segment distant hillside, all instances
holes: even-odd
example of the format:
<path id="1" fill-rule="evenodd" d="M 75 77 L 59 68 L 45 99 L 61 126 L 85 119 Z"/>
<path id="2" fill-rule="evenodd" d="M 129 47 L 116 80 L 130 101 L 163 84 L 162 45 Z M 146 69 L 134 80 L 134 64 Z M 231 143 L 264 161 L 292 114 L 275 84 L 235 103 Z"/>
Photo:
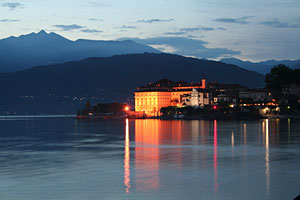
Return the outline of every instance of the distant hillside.
<path id="1" fill-rule="evenodd" d="M 298 63 L 294 65 L 294 69 L 300 69 L 300 60 Z"/>
<path id="2" fill-rule="evenodd" d="M 227 59 L 222 59 L 219 61 L 228 64 L 233 64 L 245 69 L 255 71 L 264 75 L 270 72 L 270 69 L 275 66 L 281 64 L 283 64 L 292 68 L 300 68 L 300 59 L 296 60 L 282 60 L 278 61 L 274 60 L 270 60 L 261 62 L 256 62 L 258 63 L 248 61 L 244 61 L 234 58 L 225 58 Z"/>
<path id="3" fill-rule="evenodd" d="M 0 100 L 0 112 L 11 111 L 9 112 L 48 113 L 61 113 L 74 112 L 84 104 L 88 98 L 95 102 L 111 102 L 115 101 L 124 102 L 129 102 L 136 87 L 167 77 L 175 81 L 180 80 L 198 82 L 205 76 L 209 81 L 218 81 L 224 83 L 237 83 L 251 87 L 260 87 L 264 86 L 264 76 L 252 71 L 245 70 L 236 66 L 213 61 L 202 60 L 167 54 L 137 54 L 116 56 L 104 58 L 92 58 L 79 61 L 55 65 L 41 66 L 0 76 L 0 93 L 2 97 Z"/>
<path id="4" fill-rule="evenodd" d="M 11 37 L 0 40 L 0 72 L 12 72 L 28 68 L 33 66 L 63 63 L 68 61 L 81 60 L 90 57 L 107 57 L 115 55 L 150 52 L 151 53 L 159 53 L 159 51 L 151 47 L 133 42 L 129 40 L 121 41 L 109 41 L 81 40 L 71 41 L 55 33 L 47 33 L 43 30 L 38 33 L 32 33 L 27 35 L 23 35 L 19 37 Z"/>

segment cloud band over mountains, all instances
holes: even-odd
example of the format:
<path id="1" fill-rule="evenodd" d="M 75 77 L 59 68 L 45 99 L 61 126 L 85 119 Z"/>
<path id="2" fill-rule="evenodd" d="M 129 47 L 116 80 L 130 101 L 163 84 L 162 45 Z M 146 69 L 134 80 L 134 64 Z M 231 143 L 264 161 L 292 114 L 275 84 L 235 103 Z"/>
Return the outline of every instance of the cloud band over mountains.
<path id="1" fill-rule="evenodd" d="M 242 53 L 240 51 L 236 51 L 224 48 L 208 48 L 204 46 L 209 43 L 202 40 L 190 39 L 182 37 L 155 37 L 153 38 L 142 39 L 138 38 L 121 38 L 118 40 L 122 40 L 129 39 L 135 41 L 135 42 L 151 46 L 163 52 L 168 53 L 172 53 L 186 56 L 190 56 L 200 58 L 217 58 L 225 55 L 228 56 L 238 55 Z"/>

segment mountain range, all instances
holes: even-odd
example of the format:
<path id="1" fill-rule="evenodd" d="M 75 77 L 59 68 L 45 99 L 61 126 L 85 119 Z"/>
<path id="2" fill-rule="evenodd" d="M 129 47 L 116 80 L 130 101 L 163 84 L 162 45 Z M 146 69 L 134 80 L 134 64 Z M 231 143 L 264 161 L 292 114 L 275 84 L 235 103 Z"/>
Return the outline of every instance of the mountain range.
<path id="1" fill-rule="evenodd" d="M 140 54 L 120 55 L 111 57 L 93 58 L 59 64 L 35 67 L 17 72 L 5 74 L 0 74 L 0 93 L 2 97 L 0 100 L 0 112 L 19 113 L 74 113 L 77 109 L 81 108 L 87 99 L 97 102 L 111 102 L 115 101 L 132 103 L 133 93 L 136 87 L 161 79 L 165 77 L 177 81 L 181 80 L 191 82 L 199 82 L 204 76 L 210 81 L 217 81 L 223 83 L 237 83 L 251 87 L 264 87 L 264 76 L 256 72 L 246 70 L 236 66 L 219 62 L 185 57 L 177 55 L 167 54 L 144 53 Z"/>
<path id="2" fill-rule="evenodd" d="M 11 37 L 0 40 L 0 72 L 12 72 L 40 65 L 56 64 L 71 61 L 80 60 L 91 57 L 107 57 L 117 55 L 136 53 L 142 53 L 146 52 L 153 53 L 159 53 L 159 51 L 149 46 L 136 43 L 130 40 L 118 41 L 85 40 L 81 39 L 74 41 L 69 40 L 55 33 L 48 33 L 43 30 L 37 33 L 33 33 L 16 37 Z"/>
<path id="3" fill-rule="evenodd" d="M 108 57 L 116 55 L 131 54 L 137 54 L 146 52 L 151 53 L 161 53 L 156 49 L 143 44 L 137 43 L 131 40 L 115 41 L 91 40 L 79 39 L 75 41 L 68 40 L 62 36 L 55 33 L 54 32 L 48 33 L 43 30 L 37 33 L 31 33 L 26 35 L 22 35 L 18 37 L 11 37 L 0 40 L 0 72 L 13 72 L 40 65 L 44 65 L 64 63 L 70 61 L 76 61 L 92 57 Z M 243 61 L 235 58 L 226 58 L 219 61 L 228 64 L 233 64 L 245 69 L 255 71 L 264 75 L 269 72 L 272 67 L 279 64 L 284 64 L 293 68 L 300 68 L 300 60 L 280 60 L 282 61 L 271 60 L 260 62 Z"/>
<path id="4" fill-rule="evenodd" d="M 245 69 L 255 71 L 264 75 L 270 72 L 271 68 L 280 64 L 283 64 L 292 68 L 297 69 L 295 68 L 300 68 L 300 59 L 296 60 L 269 60 L 260 62 L 256 62 L 244 61 L 234 58 L 225 58 L 227 59 L 222 59 L 219 61 L 228 64 L 233 64 Z"/>

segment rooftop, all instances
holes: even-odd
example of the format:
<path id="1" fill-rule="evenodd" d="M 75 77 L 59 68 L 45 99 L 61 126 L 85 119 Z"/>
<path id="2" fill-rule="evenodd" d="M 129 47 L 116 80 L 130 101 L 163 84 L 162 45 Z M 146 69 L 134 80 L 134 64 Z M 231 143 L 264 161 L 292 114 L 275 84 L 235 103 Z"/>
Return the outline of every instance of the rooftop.
<path id="1" fill-rule="evenodd" d="M 184 81 L 175 81 L 169 80 L 168 78 L 164 78 L 162 79 L 152 83 L 151 81 L 149 84 L 137 88 L 138 91 L 170 91 L 175 88 L 178 90 L 182 87 L 183 90 L 185 86 L 186 87 L 200 86 L 203 84 L 199 83 L 188 83 Z"/>

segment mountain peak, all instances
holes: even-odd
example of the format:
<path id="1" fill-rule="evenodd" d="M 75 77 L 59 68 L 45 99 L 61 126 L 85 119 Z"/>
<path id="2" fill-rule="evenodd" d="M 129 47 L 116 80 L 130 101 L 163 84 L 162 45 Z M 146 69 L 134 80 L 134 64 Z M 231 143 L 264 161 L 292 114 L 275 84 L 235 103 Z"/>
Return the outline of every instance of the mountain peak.
<path id="1" fill-rule="evenodd" d="M 88 58 L 91 57 L 107 57 L 117 55 L 149 52 L 154 52 L 158 53 L 159 51 L 149 46 L 132 42 L 128 40 L 124 42 L 116 41 L 86 40 L 79 40 L 75 41 L 69 40 L 54 32 L 47 32 L 44 30 L 40 30 L 35 32 L 18 36 L 20 37 L 13 37 L 0 40 L 0 59 L 2 64 L 0 67 L 0 72 L 10 72 L 28 68 L 37 65 L 43 65 L 51 63 L 60 63 Z"/>
<path id="2" fill-rule="evenodd" d="M 39 31 L 37 34 L 40 35 L 48 35 L 48 33 L 44 30 Z"/>

